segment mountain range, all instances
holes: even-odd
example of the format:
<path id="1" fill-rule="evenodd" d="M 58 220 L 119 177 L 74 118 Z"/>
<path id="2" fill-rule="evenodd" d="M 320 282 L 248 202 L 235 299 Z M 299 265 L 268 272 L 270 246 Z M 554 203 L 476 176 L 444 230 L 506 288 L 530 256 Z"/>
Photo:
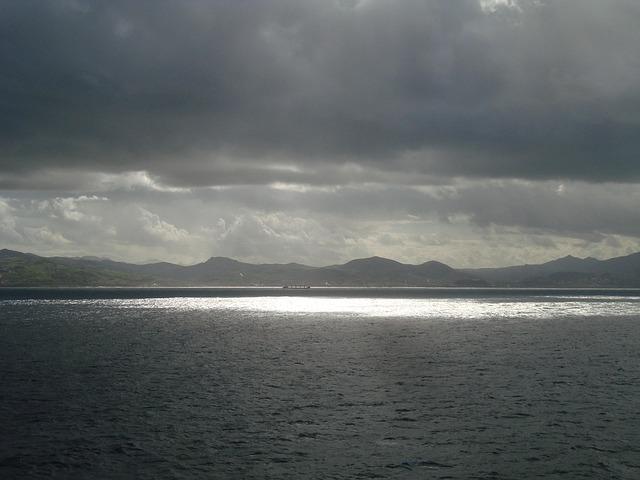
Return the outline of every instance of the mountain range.
<path id="1" fill-rule="evenodd" d="M 569 256 L 541 264 L 515 266 L 500 268 L 456 269 L 436 261 L 428 261 L 418 265 L 404 264 L 387 258 L 373 257 L 353 260 L 343 264 L 315 267 L 295 263 L 281 264 L 251 264 L 224 257 L 213 257 L 204 262 L 189 266 L 160 262 L 141 265 L 94 257 L 46 257 L 4 249 L 0 253 L 0 286 L 279 286 L 283 285 L 346 286 L 487 287 L 640 287 L 640 253 L 603 260 Z"/>

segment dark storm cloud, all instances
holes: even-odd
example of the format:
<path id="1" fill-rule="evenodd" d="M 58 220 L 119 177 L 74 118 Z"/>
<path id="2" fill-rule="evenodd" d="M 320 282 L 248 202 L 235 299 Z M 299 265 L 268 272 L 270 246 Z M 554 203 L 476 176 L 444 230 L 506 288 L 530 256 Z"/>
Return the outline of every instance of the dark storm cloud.
<path id="1" fill-rule="evenodd" d="M 71 169 L 82 183 L 89 172 L 147 171 L 166 184 L 184 186 L 285 182 L 323 184 L 364 181 L 414 183 L 423 176 L 544 178 L 632 181 L 640 180 L 640 48 L 640 3 L 634 0 L 519 1 L 483 9 L 477 0 L 390 1 L 263 0 L 57 1 L 0 1 L 0 62 L 0 185 L 4 188 L 46 188 L 47 177 Z"/>

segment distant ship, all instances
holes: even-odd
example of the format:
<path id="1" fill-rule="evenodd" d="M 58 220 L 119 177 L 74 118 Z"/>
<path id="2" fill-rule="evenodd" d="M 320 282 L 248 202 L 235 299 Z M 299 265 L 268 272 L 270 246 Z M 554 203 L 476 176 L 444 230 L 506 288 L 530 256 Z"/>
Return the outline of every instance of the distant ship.
<path id="1" fill-rule="evenodd" d="M 309 289 L 311 288 L 310 285 L 285 285 L 281 288 L 286 289 Z"/>

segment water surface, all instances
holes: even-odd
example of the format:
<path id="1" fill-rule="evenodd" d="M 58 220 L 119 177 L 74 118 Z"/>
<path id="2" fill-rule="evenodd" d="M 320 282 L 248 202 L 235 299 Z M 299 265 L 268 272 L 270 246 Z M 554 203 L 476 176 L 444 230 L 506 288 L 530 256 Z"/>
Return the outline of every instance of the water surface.
<path id="1" fill-rule="evenodd" d="M 3 426 L 0 436 L 0 478 L 485 478 L 640 479 L 640 297 L 637 291 L 518 291 L 391 289 L 336 289 L 289 293 L 274 289 L 69 289 L 0 289 L 0 404 Z"/>

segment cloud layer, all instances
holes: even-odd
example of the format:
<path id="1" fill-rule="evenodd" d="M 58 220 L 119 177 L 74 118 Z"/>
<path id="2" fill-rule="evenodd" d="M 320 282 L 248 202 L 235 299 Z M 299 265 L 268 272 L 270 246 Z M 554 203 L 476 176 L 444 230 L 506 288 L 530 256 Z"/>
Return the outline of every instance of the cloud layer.
<path id="1" fill-rule="evenodd" d="M 1 2 L 0 27 L 3 33 L 0 124 L 4 188 L 22 188 L 21 175 L 60 170 L 109 172 L 144 171 L 170 185 L 191 186 L 287 182 L 321 184 L 380 180 L 380 172 L 404 172 L 395 181 L 428 183 L 434 177 L 462 177 L 636 181 L 639 177 L 640 67 L 640 4 L 633 0 L 591 0 L 495 2 L 424 0 L 309 0 L 123 1 L 100 2 L 76 0 L 44 2 Z"/>
<path id="2" fill-rule="evenodd" d="M 0 199 L 0 245 L 47 254 L 108 256 L 129 261 L 169 260 L 184 263 L 193 263 L 217 254 L 255 262 L 298 262 L 316 265 L 325 265 L 372 255 L 381 255 L 413 263 L 436 259 L 458 266 L 484 266 L 543 261 L 567 254 L 605 258 L 638 250 L 640 234 L 640 192 L 635 185 L 582 184 L 493 180 L 463 182 L 455 185 L 418 187 L 380 185 L 300 188 L 264 186 L 229 187 L 187 190 L 159 190 L 147 186 L 113 190 L 96 195 L 52 196 L 48 193 L 23 193 Z"/>
<path id="3" fill-rule="evenodd" d="M 297 261 L 320 265 L 376 254 L 414 262 L 435 258 L 460 267 L 540 261 L 569 253 L 606 257 L 640 249 L 640 107 L 640 4 L 635 0 L 223 0 L 0 1 L 0 62 L 0 245 L 47 254 L 94 254 L 129 260 L 164 259 L 189 263 L 217 254 L 252 261 Z"/>

